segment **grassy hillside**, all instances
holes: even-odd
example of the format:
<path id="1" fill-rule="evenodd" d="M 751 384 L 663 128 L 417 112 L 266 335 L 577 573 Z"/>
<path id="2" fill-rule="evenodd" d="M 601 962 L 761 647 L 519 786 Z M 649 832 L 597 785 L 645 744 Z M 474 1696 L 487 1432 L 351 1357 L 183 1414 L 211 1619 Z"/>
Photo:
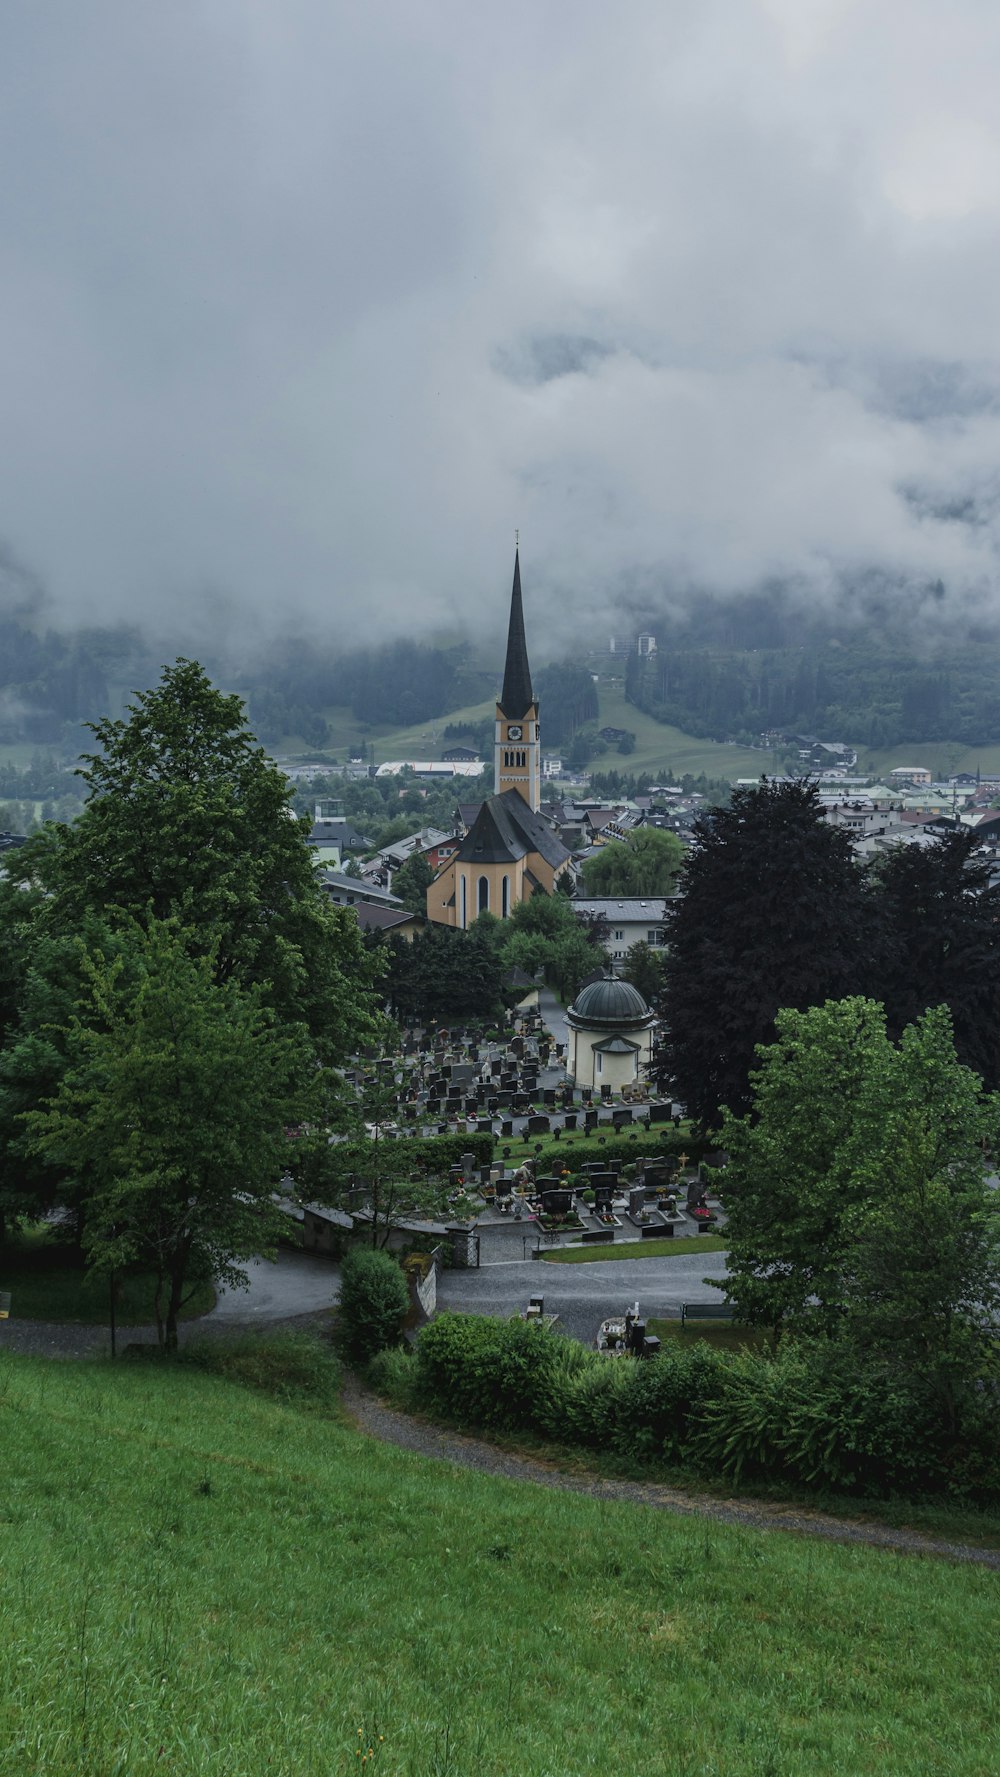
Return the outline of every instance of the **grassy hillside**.
<path id="1" fill-rule="evenodd" d="M 672 769 L 677 777 L 687 772 L 721 778 L 756 776 L 771 765 L 770 756 L 759 751 L 696 739 L 669 725 L 661 724 L 626 702 L 621 687 L 602 685 L 599 689 L 599 726 L 606 725 L 631 729 L 637 736 L 636 752 L 625 758 L 612 751 L 594 762 L 594 769 L 616 768 L 635 773 Z M 363 733 L 349 709 L 335 705 L 323 711 L 331 728 L 330 750 L 342 755 L 345 748 L 359 737 L 374 745 L 376 764 L 397 757 L 437 757 L 446 745 L 442 732 L 446 725 L 492 719 L 495 705 L 491 699 L 428 722 L 403 729 L 374 725 Z M 298 737 L 289 736 L 275 744 L 274 751 L 283 755 L 309 751 Z M 541 718 L 544 736 L 544 707 Z"/>
<path id="2" fill-rule="evenodd" d="M 923 766 L 945 779 L 951 774 L 959 772 L 975 773 L 978 767 L 985 774 L 994 775 L 1000 773 L 1000 743 L 979 748 L 970 748 L 956 742 L 933 742 L 915 743 L 905 742 L 891 748 L 859 749 L 859 768 L 874 773 L 886 772 L 898 766 Z"/>
<path id="3" fill-rule="evenodd" d="M 602 684 L 599 688 L 600 724 L 628 729 L 636 733 L 636 751 L 623 759 L 613 752 L 593 762 L 592 770 L 616 767 L 637 773 L 644 771 L 658 772 L 669 767 L 678 778 L 687 772 L 696 776 L 703 772 L 710 777 L 734 780 L 740 777 L 755 777 L 773 768 L 771 756 L 761 751 L 693 737 L 670 725 L 662 724 L 627 702 L 621 689 Z"/>
<path id="4" fill-rule="evenodd" d="M 4 1610 L 0 1652 L 0 1771 L 42 1777 L 250 1777 L 326 1777 L 370 1768 L 389 1777 L 579 1777 L 587 1773 L 752 1777 L 878 1772 L 878 1777 L 986 1777 L 1000 1766 L 993 1641 L 999 1586 L 995 1573 L 770 1533 L 757 1533 L 491 1478 L 381 1446 L 329 1418 L 187 1369 L 10 1359 L 0 1365 Z"/>

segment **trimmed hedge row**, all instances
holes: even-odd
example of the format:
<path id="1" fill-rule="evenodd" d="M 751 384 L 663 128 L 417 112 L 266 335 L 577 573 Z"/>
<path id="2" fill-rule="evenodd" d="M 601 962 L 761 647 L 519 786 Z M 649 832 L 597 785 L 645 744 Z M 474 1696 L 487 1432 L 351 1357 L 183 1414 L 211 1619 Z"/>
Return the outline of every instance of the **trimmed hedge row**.
<path id="1" fill-rule="evenodd" d="M 671 1127 L 669 1131 L 661 1126 L 651 1131 L 637 1130 L 635 1139 L 623 1133 L 605 1134 L 603 1147 L 594 1136 L 583 1139 L 577 1132 L 570 1132 L 557 1141 L 544 1144 L 538 1158 L 538 1173 L 543 1176 L 568 1164 L 572 1171 L 580 1170 L 585 1162 L 606 1162 L 616 1160 L 624 1163 L 642 1157 L 664 1156 L 675 1159 L 683 1152 L 690 1162 L 696 1163 L 709 1153 L 718 1151 L 718 1142 L 705 1138 L 685 1137 Z"/>
<path id="2" fill-rule="evenodd" d="M 608 1359 L 537 1324 L 444 1313 L 421 1332 L 413 1359 L 397 1360 L 382 1376 L 377 1359 L 372 1379 L 419 1405 L 467 1425 L 502 1431 L 530 1430 L 560 1441 L 652 1461 L 668 1461 L 735 1482 L 754 1477 L 851 1492 L 907 1495 L 950 1492 L 985 1501 L 1000 1498 L 1000 1469 L 995 1405 L 987 1395 L 971 1390 L 964 1404 L 960 1432 L 946 1432 L 929 1388 L 882 1365 L 860 1365 L 856 1352 L 828 1342 L 810 1344 L 785 1341 L 774 1355 L 717 1351 L 700 1341 L 689 1346 L 668 1342 L 657 1358 L 646 1362 Z"/>
<path id="3" fill-rule="evenodd" d="M 486 1166 L 492 1163 L 495 1143 L 492 1134 L 478 1132 L 474 1134 L 416 1138 L 389 1138 L 393 1152 L 404 1151 L 411 1163 L 414 1175 L 422 1172 L 443 1176 L 450 1168 L 461 1164 L 466 1153 L 473 1154 L 477 1166 Z M 350 1141 L 337 1145 L 337 1158 L 344 1172 L 355 1172 L 364 1176 L 371 1152 L 371 1142 Z"/>

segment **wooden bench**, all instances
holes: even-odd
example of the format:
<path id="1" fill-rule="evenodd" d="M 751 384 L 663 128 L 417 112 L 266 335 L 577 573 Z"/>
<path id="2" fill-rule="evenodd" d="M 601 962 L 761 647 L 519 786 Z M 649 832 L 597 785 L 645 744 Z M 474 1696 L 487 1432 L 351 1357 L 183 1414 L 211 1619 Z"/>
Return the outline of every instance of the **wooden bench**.
<path id="1" fill-rule="evenodd" d="M 682 1327 L 689 1320 L 732 1320 L 734 1316 L 734 1310 L 731 1304 L 686 1304 L 681 1306 L 680 1314 Z"/>

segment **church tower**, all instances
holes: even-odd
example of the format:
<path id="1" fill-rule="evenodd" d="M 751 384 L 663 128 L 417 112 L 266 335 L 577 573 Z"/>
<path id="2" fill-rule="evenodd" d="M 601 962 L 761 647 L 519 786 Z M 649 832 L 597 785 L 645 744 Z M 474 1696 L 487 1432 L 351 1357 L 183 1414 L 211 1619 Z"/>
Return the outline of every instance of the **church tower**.
<path id="1" fill-rule="evenodd" d="M 512 789 L 518 792 L 530 809 L 538 811 L 541 799 L 541 773 L 538 704 L 533 695 L 525 640 L 518 550 L 516 550 L 504 677 L 500 698 L 496 706 L 495 741 L 495 791 L 498 796 Z"/>

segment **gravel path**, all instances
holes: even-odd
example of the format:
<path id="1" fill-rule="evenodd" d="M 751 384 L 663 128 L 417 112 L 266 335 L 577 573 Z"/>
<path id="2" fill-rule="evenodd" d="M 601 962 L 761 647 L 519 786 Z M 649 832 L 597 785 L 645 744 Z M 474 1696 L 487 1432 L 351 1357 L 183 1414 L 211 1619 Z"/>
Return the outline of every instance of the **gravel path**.
<path id="1" fill-rule="evenodd" d="M 718 1499 L 661 1485 L 570 1473 L 532 1457 L 515 1455 L 483 1440 L 438 1427 L 390 1408 L 348 1375 L 341 1395 L 346 1413 L 359 1432 L 418 1454 L 504 1478 L 574 1492 L 600 1500 L 620 1500 L 758 1530 L 783 1530 L 819 1536 L 832 1541 L 879 1547 L 902 1553 L 941 1557 L 980 1565 L 1000 1571 L 1000 1551 L 930 1537 L 908 1530 L 870 1522 L 839 1519 L 811 1509 Z"/>

